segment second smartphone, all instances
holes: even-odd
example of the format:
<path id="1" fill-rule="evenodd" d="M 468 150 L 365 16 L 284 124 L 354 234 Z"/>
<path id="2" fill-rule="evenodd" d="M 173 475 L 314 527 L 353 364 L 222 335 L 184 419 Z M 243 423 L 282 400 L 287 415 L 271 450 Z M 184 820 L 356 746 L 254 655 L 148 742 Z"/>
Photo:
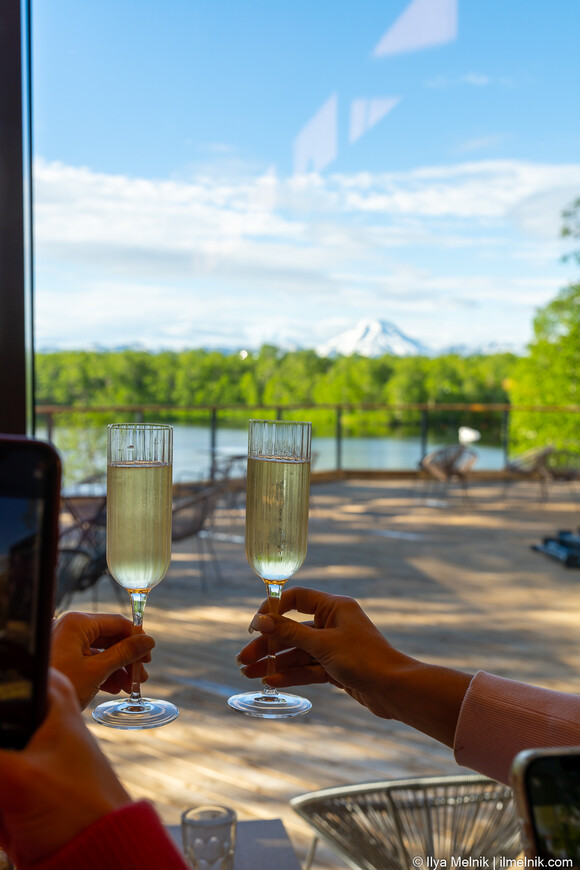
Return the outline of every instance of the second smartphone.
<path id="1" fill-rule="evenodd" d="M 53 617 L 60 497 L 61 466 L 57 452 L 47 443 L 32 439 L 0 436 L 0 747 L 19 749 L 25 745 L 45 714 L 51 627 Z"/>
<path id="2" fill-rule="evenodd" d="M 522 826 L 522 841 L 527 857 L 545 862 L 536 866 L 580 868 L 580 747 L 522 751 L 516 756 L 512 769 L 512 782 Z"/>

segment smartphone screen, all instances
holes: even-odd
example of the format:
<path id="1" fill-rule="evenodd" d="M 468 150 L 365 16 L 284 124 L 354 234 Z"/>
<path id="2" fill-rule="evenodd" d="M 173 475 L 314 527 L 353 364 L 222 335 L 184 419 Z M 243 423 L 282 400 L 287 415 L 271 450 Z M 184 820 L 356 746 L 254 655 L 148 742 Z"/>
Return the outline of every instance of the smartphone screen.
<path id="1" fill-rule="evenodd" d="M 47 444 L 33 440 L 0 437 L 0 746 L 18 748 L 23 747 L 44 716 L 52 615 L 54 604 L 54 580 L 58 533 L 58 516 L 60 496 L 60 464 L 57 453 Z"/>
<path id="2" fill-rule="evenodd" d="M 528 839 L 534 853 L 543 859 L 567 859 L 567 863 L 552 864 L 551 866 L 580 867 L 580 749 L 568 749 L 537 751 L 526 754 L 521 774 L 521 784 L 527 817 L 526 822 Z"/>

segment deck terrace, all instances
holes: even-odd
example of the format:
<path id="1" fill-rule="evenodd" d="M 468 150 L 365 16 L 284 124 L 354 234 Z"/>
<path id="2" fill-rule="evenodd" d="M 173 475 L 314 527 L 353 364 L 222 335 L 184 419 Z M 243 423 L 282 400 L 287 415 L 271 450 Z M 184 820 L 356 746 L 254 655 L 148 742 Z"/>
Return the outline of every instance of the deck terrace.
<path id="1" fill-rule="evenodd" d="M 408 479 L 315 482 L 313 486 L 308 559 L 294 582 L 356 597 L 389 639 L 406 652 L 442 664 L 473 670 L 479 668 L 558 689 L 577 691 L 580 685 L 580 573 L 531 550 L 531 545 L 564 528 L 577 531 L 580 524 L 580 494 L 564 484 L 552 486 L 544 502 L 537 481 L 516 482 L 506 489 L 503 481 L 474 481 L 467 502 L 454 486 L 443 493 L 426 491 L 424 481 Z M 209 591 L 202 592 L 199 554 L 194 539 L 176 543 L 169 575 L 151 594 L 144 624 L 157 640 L 147 691 L 172 699 L 181 708 L 180 718 L 163 728 L 142 732 L 118 732 L 90 724 L 132 796 L 151 798 L 167 824 L 176 824 L 183 808 L 199 802 L 220 802 L 234 807 L 240 819 L 281 817 L 300 857 L 304 857 L 311 833 L 288 805 L 289 797 L 322 787 L 383 778 L 457 772 L 449 750 L 397 723 L 377 719 L 338 690 L 324 685 L 303 690 L 313 700 L 313 711 L 302 719 L 277 722 L 247 719 L 228 710 L 226 696 L 249 685 L 239 673 L 234 657 L 248 638 L 247 627 L 264 593 L 244 559 L 242 511 L 222 508 L 215 518 L 214 541 L 224 578 L 222 586 L 215 582 L 209 564 Z M 99 581 L 99 609 L 119 609 L 108 582 Z M 345 867 L 328 850 L 320 849 L 318 867 Z M 90 591 L 73 599 L 75 609 L 93 609 Z"/>

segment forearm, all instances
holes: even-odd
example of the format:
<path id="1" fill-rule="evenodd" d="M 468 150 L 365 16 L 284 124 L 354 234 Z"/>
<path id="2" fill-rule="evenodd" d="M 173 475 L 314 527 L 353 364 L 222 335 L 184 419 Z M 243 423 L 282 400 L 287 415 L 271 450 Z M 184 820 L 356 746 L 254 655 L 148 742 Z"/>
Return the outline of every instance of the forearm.
<path id="1" fill-rule="evenodd" d="M 464 698 L 472 678 L 472 675 L 448 668 L 426 664 L 407 656 L 399 655 L 395 665 L 389 665 L 383 681 L 383 702 L 380 709 L 372 709 L 376 714 L 395 719 L 402 722 L 450 747 L 453 746 L 457 723 Z"/>

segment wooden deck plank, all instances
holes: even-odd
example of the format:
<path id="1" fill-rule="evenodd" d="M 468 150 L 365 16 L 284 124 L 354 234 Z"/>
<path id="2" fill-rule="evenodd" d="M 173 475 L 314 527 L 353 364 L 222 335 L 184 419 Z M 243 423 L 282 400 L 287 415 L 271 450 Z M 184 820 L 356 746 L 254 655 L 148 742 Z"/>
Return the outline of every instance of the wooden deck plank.
<path id="1" fill-rule="evenodd" d="M 512 484 L 504 495 L 502 482 L 484 481 L 473 486 L 469 503 L 450 492 L 445 499 L 424 494 L 422 483 L 411 480 L 347 480 L 314 485 L 307 561 L 295 582 L 357 597 L 386 636 L 406 652 L 439 663 L 471 670 L 479 668 L 559 689 L 576 690 L 580 661 L 577 624 L 580 607 L 580 573 L 532 551 L 530 546 L 560 529 L 580 526 L 579 504 L 569 487 L 553 488 L 546 503 L 539 502 L 537 482 Z M 223 510 L 217 514 L 215 546 L 225 582 L 218 588 L 208 563 L 209 590 L 202 592 L 199 550 L 191 540 L 176 544 L 170 574 L 151 594 L 144 619 L 147 630 L 157 638 L 145 691 L 172 699 L 181 708 L 180 718 L 164 728 L 141 732 L 119 732 L 90 724 L 132 796 L 152 798 L 166 823 L 177 824 L 183 808 L 206 800 L 234 806 L 240 819 L 282 818 L 302 859 L 311 840 L 310 830 L 287 805 L 291 796 L 327 786 L 377 779 L 457 772 L 450 750 L 398 723 L 377 719 L 332 686 L 307 686 L 303 692 L 313 700 L 313 712 L 299 720 L 276 722 L 248 719 L 228 710 L 226 696 L 249 685 L 239 672 L 234 657 L 249 638 L 247 627 L 265 592 L 249 568 L 243 552 L 243 513 Z M 100 582 L 100 609 L 119 609 L 108 583 Z M 317 866 L 331 870 L 345 867 L 328 849 L 321 849 Z M 73 599 L 75 609 L 94 609 L 90 591 Z"/>

